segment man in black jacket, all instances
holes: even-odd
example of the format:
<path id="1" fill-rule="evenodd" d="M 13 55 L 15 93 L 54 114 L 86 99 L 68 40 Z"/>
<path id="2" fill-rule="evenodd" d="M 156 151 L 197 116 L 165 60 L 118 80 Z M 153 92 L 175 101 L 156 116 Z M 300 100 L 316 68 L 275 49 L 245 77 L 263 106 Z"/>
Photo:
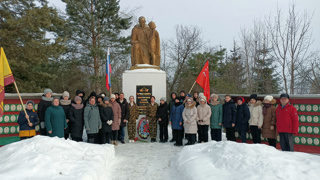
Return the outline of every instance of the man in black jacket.
<path id="1" fill-rule="evenodd" d="M 118 131 L 118 135 L 119 139 L 117 140 L 121 141 L 122 144 L 125 144 L 124 140 L 125 134 L 125 128 L 126 124 L 128 121 L 129 111 L 129 107 L 127 102 L 125 98 L 124 97 L 124 93 L 120 93 L 119 98 L 117 101 L 119 103 L 121 110 L 121 117 L 120 130 Z"/>

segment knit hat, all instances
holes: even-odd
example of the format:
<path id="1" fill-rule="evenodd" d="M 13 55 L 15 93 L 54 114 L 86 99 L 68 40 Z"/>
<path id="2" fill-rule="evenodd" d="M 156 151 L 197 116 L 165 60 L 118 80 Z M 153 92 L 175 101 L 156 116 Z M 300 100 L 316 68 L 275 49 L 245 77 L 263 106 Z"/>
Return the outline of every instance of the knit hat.
<path id="1" fill-rule="evenodd" d="M 213 98 L 214 97 L 218 98 L 220 97 L 216 94 L 211 94 L 211 96 L 209 97 Z"/>
<path id="2" fill-rule="evenodd" d="M 180 102 L 181 101 L 181 97 L 176 97 L 176 100 L 177 98 Z"/>
<path id="3" fill-rule="evenodd" d="M 203 95 L 200 99 L 200 103 L 202 101 L 206 101 L 206 97 L 204 96 Z"/>
<path id="4" fill-rule="evenodd" d="M 78 96 L 81 92 L 83 95 L 84 96 L 85 96 L 85 92 L 81 90 L 77 90 L 76 92 L 76 96 Z"/>
<path id="5" fill-rule="evenodd" d="M 108 101 L 109 101 L 111 100 L 107 97 L 104 97 L 103 100 L 103 102 Z"/>
<path id="6" fill-rule="evenodd" d="M 161 97 L 160 100 L 161 101 L 166 101 L 166 98 L 165 97 Z"/>
<path id="7" fill-rule="evenodd" d="M 244 103 L 245 103 L 245 99 L 244 98 L 240 96 L 240 97 L 237 98 L 237 101 L 240 100 Z"/>
<path id="8" fill-rule="evenodd" d="M 27 101 L 26 105 L 30 104 L 30 102 L 33 106 L 34 104 L 35 103 L 31 100 L 30 100 L 28 101 Z"/>
<path id="9" fill-rule="evenodd" d="M 257 94 L 251 94 L 250 96 L 250 100 L 253 99 L 255 99 L 257 102 Z"/>
<path id="10" fill-rule="evenodd" d="M 75 102 L 81 100 L 82 102 L 82 98 L 78 96 L 77 95 L 74 99 Z"/>
<path id="11" fill-rule="evenodd" d="M 264 100 L 272 101 L 273 100 L 273 96 L 269 95 L 268 95 L 264 97 Z"/>
<path id="12" fill-rule="evenodd" d="M 204 93 L 199 93 L 198 97 L 200 97 L 198 98 L 204 97 Z"/>
<path id="13" fill-rule="evenodd" d="M 103 98 L 107 96 L 105 95 L 107 94 L 103 93 L 98 94 Z"/>
<path id="14" fill-rule="evenodd" d="M 52 94 L 53 93 L 51 89 L 45 89 L 44 94 L 45 96 L 47 93 L 51 93 Z"/>
<path id="15" fill-rule="evenodd" d="M 189 101 L 193 101 L 193 99 L 189 93 L 188 95 L 187 95 L 185 100 L 187 101 L 191 100 Z M 189 97 L 189 95 L 190 95 L 190 96 Z"/>
<path id="16" fill-rule="evenodd" d="M 284 93 L 280 95 L 280 99 L 283 97 L 285 97 L 289 99 L 290 99 L 288 94 L 286 93 Z"/>
<path id="17" fill-rule="evenodd" d="M 115 99 L 116 98 L 115 94 L 111 94 L 110 97 L 110 99 Z"/>
<path id="18" fill-rule="evenodd" d="M 70 97 L 69 92 L 65 91 L 64 91 L 62 96 L 64 97 L 68 97 L 69 98 Z"/>

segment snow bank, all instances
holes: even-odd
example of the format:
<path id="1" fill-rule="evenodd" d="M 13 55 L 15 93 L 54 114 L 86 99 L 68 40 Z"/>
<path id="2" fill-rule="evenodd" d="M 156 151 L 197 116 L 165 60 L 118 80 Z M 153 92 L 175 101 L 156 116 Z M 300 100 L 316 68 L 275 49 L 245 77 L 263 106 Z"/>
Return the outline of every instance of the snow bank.
<path id="1" fill-rule="evenodd" d="M 115 155 L 114 146 L 112 145 L 97 145 L 80 142 L 78 143 L 71 140 L 65 140 L 57 137 L 53 138 L 42 136 L 36 136 L 36 137 L 10 144 L 0 148 L 0 179 L 60 179 L 105 179 L 109 166 Z"/>
<path id="2" fill-rule="evenodd" d="M 320 176 L 320 156 L 297 152 L 283 152 L 266 145 L 258 144 L 245 144 L 226 141 L 218 142 L 212 141 L 207 143 L 184 147 L 180 153 L 175 158 L 172 163 L 173 171 L 179 179 L 211 179 L 216 176 L 219 179 L 283 179 L 318 179 Z"/>

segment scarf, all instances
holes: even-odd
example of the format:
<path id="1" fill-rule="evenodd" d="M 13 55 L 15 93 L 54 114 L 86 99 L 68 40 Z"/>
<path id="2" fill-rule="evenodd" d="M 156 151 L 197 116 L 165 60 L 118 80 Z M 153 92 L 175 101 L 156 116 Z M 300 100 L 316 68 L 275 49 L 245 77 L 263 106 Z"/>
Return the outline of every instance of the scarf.
<path id="1" fill-rule="evenodd" d="M 48 98 L 44 96 L 42 96 L 42 100 L 47 101 L 53 101 L 53 97 L 49 98 Z"/>
<path id="2" fill-rule="evenodd" d="M 61 105 L 70 105 L 71 104 L 71 100 L 67 100 L 61 99 L 60 101 Z"/>
<path id="3" fill-rule="evenodd" d="M 215 101 L 217 102 L 211 101 L 211 103 L 210 104 L 214 106 L 218 105 L 219 103 L 220 105 L 220 101 Z"/>
<path id="4" fill-rule="evenodd" d="M 271 105 L 268 103 L 263 103 L 263 110 L 262 114 L 265 115 L 267 114 L 267 110 Z"/>
<path id="5" fill-rule="evenodd" d="M 83 103 L 79 104 L 76 104 L 72 103 L 72 106 L 76 109 L 82 109 L 84 107 Z"/>

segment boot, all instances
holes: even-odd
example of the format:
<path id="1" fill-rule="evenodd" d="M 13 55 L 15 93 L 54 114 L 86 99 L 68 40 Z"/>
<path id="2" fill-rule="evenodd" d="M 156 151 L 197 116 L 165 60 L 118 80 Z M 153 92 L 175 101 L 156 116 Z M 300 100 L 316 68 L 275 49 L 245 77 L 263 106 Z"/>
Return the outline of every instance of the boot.
<path id="1" fill-rule="evenodd" d="M 114 145 L 114 141 L 112 139 L 111 144 Z"/>
<path id="2" fill-rule="evenodd" d="M 118 146 L 118 142 L 116 141 L 114 141 L 114 145 L 117 146 Z"/>

